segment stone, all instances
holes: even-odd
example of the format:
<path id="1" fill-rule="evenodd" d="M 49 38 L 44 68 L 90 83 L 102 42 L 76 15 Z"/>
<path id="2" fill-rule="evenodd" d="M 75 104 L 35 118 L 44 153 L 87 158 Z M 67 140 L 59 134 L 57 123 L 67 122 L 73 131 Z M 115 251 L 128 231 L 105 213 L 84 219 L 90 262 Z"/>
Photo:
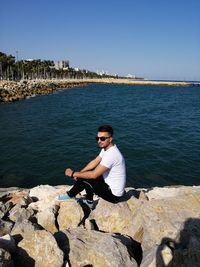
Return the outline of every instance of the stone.
<path id="1" fill-rule="evenodd" d="M 14 238 L 16 245 L 25 240 L 38 231 L 45 231 L 52 236 L 53 235 L 57 238 L 57 233 L 62 233 L 67 248 L 67 240 L 74 244 L 74 255 L 76 255 L 76 249 L 78 246 L 82 249 L 77 256 L 82 258 L 88 243 L 92 242 L 97 238 L 92 235 L 98 233 L 109 235 L 109 239 L 114 238 L 124 246 L 128 252 L 130 259 L 134 258 L 141 267 L 154 266 L 159 267 L 168 265 L 186 267 L 186 266 L 199 267 L 197 263 L 200 256 L 200 186 L 188 186 L 141 189 L 128 188 L 126 193 L 119 203 L 115 204 L 110 203 L 100 198 L 95 201 L 96 205 L 95 209 L 89 212 L 75 200 L 63 202 L 59 202 L 54 199 L 56 195 L 66 192 L 71 186 L 55 186 L 41 185 L 29 190 L 21 189 L 12 189 L 0 190 L 2 194 L 0 205 L 0 236 L 11 233 L 9 234 Z M 27 261 L 31 264 L 35 264 L 36 257 L 28 257 L 29 253 L 22 247 L 17 248 L 26 255 Z M 65 257 L 63 260 L 63 266 L 65 266 L 70 255 L 70 251 L 64 248 Z M 104 245 L 103 237 L 99 236 L 102 243 Z M 126 252 L 122 250 L 125 256 L 124 262 L 126 260 Z M 95 243 L 94 249 L 98 250 Z M 73 241 L 72 232 L 75 236 Z M 85 235 L 88 235 L 88 242 Z M 86 256 L 91 260 L 90 256 Z"/>
<path id="2" fill-rule="evenodd" d="M 107 232 L 118 233 L 131 236 L 131 237 L 139 242 L 141 241 L 142 229 L 143 229 L 142 220 L 140 217 L 135 215 L 139 209 L 142 204 L 141 200 L 139 200 L 135 197 L 131 197 L 128 201 L 124 201 L 116 204 L 110 203 L 102 199 L 100 199 L 98 204 L 95 210 L 91 213 L 90 218 L 94 219 L 99 229 L 99 230 Z"/>
<path id="3" fill-rule="evenodd" d="M 23 238 L 23 240 L 18 243 L 18 246 L 16 256 L 16 262 L 17 260 L 19 266 L 24 267 L 30 266 L 45 267 L 62 267 L 64 260 L 63 262 L 64 257 L 63 253 L 59 248 L 55 239 L 50 233 L 44 230 L 35 230 L 35 231 L 28 234 Z"/>
<path id="4" fill-rule="evenodd" d="M 57 226 L 57 222 L 56 220 L 57 214 L 59 207 L 55 205 L 44 203 L 46 204 L 41 205 L 41 207 L 36 215 L 37 220 L 38 224 L 39 224 L 45 229 L 53 234 L 54 233 L 58 231 Z"/>
<path id="5" fill-rule="evenodd" d="M 17 220 L 13 228 L 12 229 L 11 234 L 14 238 L 16 242 L 17 243 L 21 241 L 25 236 L 30 234 L 37 230 L 41 230 L 42 228 L 41 226 L 36 223 L 34 223 L 28 220 L 27 219 L 23 220 L 20 218 L 21 219 Z"/>
<path id="6" fill-rule="evenodd" d="M 82 228 L 71 228 L 62 232 L 62 249 L 67 255 L 70 266 L 77 267 L 83 266 L 108 267 L 131 267 L 138 266 L 132 255 L 130 255 L 127 248 L 120 240 L 117 236 L 109 233 L 104 233 L 96 231 L 89 231 Z M 57 242 L 59 243 L 59 238 L 57 238 Z"/>
<path id="7" fill-rule="evenodd" d="M 37 200 L 41 200 L 45 202 L 47 202 L 51 201 L 55 203 L 55 199 L 56 195 L 58 195 L 66 192 L 70 187 L 71 186 L 62 186 L 57 188 L 52 186 L 46 185 L 40 185 L 31 189 L 30 190 L 29 196 L 34 199 Z"/>
<path id="8" fill-rule="evenodd" d="M 27 207 L 33 200 L 28 196 L 29 190 L 25 190 L 23 189 L 22 191 L 18 191 L 10 193 L 9 196 L 9 203 L 10 201 L 13 205 L 17 205 L 17 204 L 22 206 Z"/>
<path id="9" fill-rule="evenodd" d="M 84 213 L 82 207 L 78 204 L 76 200 L 69 200 L 71 201 L 61 202 L 60 204 L 60 208 L 58 212 L 57 220 L 59 228 L 59 230 L 64 230 L 69 228 L 70 227 L 78 227 L 82 222 L 84 218 Z"/>
<path id="10" fill-rule="evenodd" d="M 175 239 L 180 230 L 183 226 L 185 222 L 188 218 L 200 218 L 200 199 L 191 194 L 187 194 L 187 196 L 180 194 L 179 196 L 177 193 L 176 197 L 168 197 L 161 199 L 153 199 L 149 201 L 144 205 L 141 206 L 138 212 L 142 218 L 142 222 L 144 233 L 142 243 L 143 250 L 147 250 L 154 246 L 154 245 L 159 244 L 162 239 L 166 237 L 173 239 Z"/>
<path id="11" fill-rule="evenodd" d="M 1 201 L 0 206 L 0 219 L 7 218 L 7 216 L 10 210 L 12 209 L 13 205 L 11 202 L 2 203 Z"/>
<path id="12" fill-rule="evenodd" d="M 22 220 L 27 219 L 29 219 L 32 215 L 33 217 L 34 213 L 33 209 L 29 208 L 25 209 L 27 208 L 22 208 L 22 206 L 18 204 L 12 209 L 11 210 L 9 214 L 9 219 L 14 222 L 15 222 L 19 219 L 17 218 L 22 218 Z"/>
<path id="13" fill-rule="evenodd" d="M 7 221 L 0 219 L 0 236 L 3 236 L 10 233 L 12 229 L 14 224 L 12 223 L 14 222 Z"/>

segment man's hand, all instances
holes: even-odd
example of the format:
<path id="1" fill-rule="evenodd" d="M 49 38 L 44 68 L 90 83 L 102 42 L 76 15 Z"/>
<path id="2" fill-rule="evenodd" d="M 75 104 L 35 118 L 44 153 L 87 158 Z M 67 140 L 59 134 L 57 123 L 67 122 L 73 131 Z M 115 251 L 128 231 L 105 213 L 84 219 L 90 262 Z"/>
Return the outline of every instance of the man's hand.
<path id="1" fill-rule="evenodd" d="M 67 168 L 65 172 L 65 175 L 71 177 L 73 171 L 71 170 L 73 169 Z M 74 180 L 77 181 L 77 177 L 73 177 Z"/>
<path id="2" fill-rule="evenodd" d="M 65 175 L 71 177 L 73 171 L 71 170 L 73 169 L 67 168 L 65 172 Z"/>

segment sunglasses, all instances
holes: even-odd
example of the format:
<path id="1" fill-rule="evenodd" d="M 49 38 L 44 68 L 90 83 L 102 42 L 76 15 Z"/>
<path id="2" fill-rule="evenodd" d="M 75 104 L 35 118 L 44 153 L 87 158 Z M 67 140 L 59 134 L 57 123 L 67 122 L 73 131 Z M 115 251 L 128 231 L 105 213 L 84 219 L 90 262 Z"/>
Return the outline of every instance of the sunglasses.
<path id="1" fill-rule="evenodd" d="M 100 141 L 98 140 L 103 141 L 104 141 L 109 138 L 111 137 L 103 137 L 105 136 L 99 137 L 97 135 L 96 140 L 96 141 Z"/>

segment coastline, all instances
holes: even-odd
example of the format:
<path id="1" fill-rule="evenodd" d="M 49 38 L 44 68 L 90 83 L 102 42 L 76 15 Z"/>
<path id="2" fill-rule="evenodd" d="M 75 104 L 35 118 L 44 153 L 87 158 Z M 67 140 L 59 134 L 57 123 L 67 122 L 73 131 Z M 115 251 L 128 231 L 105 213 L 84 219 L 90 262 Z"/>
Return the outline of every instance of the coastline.
<path id="1" fill-rule="evenodd" d="M 130 79 L 116 78 L 104 78 L 100 79 L 74 79 L 52 80 L 28 80 L 14 81 L 0 80 L 0 102 L 12 102 L 24 99 L 30 97 L 34 95 L 45 94 L 50 94 L 57 90 L 62 89 L 67 89 L 79 86 L 90 84 L 116 84 L 139 85 L 149 85 L 172 86 L 200 86 L 200 82 L 194 82 L 172 81 L 158 81 Z"/>

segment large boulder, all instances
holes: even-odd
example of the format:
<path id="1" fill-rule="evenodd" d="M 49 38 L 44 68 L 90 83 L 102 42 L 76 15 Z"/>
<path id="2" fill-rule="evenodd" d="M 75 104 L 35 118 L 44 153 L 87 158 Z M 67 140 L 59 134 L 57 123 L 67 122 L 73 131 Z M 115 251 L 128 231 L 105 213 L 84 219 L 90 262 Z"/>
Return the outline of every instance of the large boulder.
<path id="1" fill-rule="evenodd" d="M 82 208 L 79 203 L 78 204 L 76 200 L 69 200 L 71 201 L 61 202 L 60 204 L 60 208 L 58 212 L 57 220 L 59 228 L 61 231 L 69 228 L 70 227 L 77 227 L 81 225 L 84 218 L 84 212 Z"/>
<path id="2" fill-rule="evenodd" d="M 31 189 L 30 190 L 29 196 L 34 199 L 37 200 L 41 200 L 45 202 L 54 201 L 55 201 L 56 194 L 57 195 L 65 192 L 70 188 L 69 186 L 65 186 L 55 187 L 48 185 L 40 185 Z"/>
<path id="3" fill-rule="evenodd" d="M 59 248 L 55 239 L 50 233 L 44 230 L 35 230 L 35 231 L 25 235 L 22 241 L 19 242 L 18 245 L 16 257 L 17 266 L 24 267 L 30 266 L 45 267 L 62 267 L 63 265 L 63 253 Z"/>
<path id="4" fill-rule="evenodd" d="M 56 239 L 62 249 L 67 255 L 68 261 L 70 266 L 77 267 L 91 266 L 100 267 L 104 266 L 105 267 L 136 267 L 137 264 L 133 257 L 134 255 L 129 252 L 126 246 L 122 242 L 122 238 L 121 241 L 119 236 L 108 233 L 104 233 L 96 231 L 89 231 L 79 227 L 80 228 L 71 228 L 62 232 L 58 233 Z M 129 239 L 129 243 L 131 242 Z"/>
<path id="5" fill-rule="evenodd" d="M 155 262 L 155 257 L 153 256 L 156 252 L 163 239 L 168 238 L 177 242 L 177 237 L 183 228 L 186 221 L 190 218 L 200 220 L 200 187 L 179 187 L 175 188 L 155 188 L 144 191 L 144 196 L 137 199 L 133 196 L 129 195 L 128 199 L 117 204 L 112 204 L 100 199 L 96 208 L 89 217 L 94 220 L 97 225 L 98 229 L 106 232 L 119 233 L 129 235 L 136 241 L 141 243 L 143 251 L 143 263 L 151 261 L 152 260 L 147 260 L 153 257 Z M 165 248 L 163 254 L 168 255 L 169 261 L 171 253 L 167 246 Z"/>
<path id="6" fill-rule="evenodd" d="M 98 204 L 95 210 L 91 213 L 90 218 L 95 221 L 97 225 L 99 230 L 107 232 L 115 233 L 119 233 L 131 236 L 135 241 L 141 242 L 143 237 L 143 229 L 142 218 L 138 212 L 141 206 L 145 205 L 147 201 L 146 199 L 138 199 L 131 194 L 129 199 L 125 201 L 125 200 L 116 204 L 110 203 L 102 199 L 100 199 Z"/>

